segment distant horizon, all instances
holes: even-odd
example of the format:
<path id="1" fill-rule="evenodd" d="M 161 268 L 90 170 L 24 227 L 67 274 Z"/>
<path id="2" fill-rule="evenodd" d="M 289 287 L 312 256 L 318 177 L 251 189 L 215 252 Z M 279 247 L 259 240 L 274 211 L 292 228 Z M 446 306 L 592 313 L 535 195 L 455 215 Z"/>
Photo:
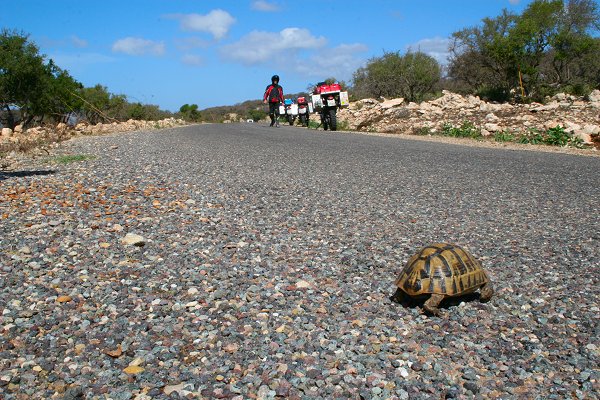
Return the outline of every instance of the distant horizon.
<path id="1" fill-rule="evenodd" d="M 164 111 L 177 112 L 183 104 L 197 104 L 200 110 L 231 105 L 262 98 L 263 91 L 273 74 L 279 74 L 285 93 L 304 93 L 309 85 L 332 77 L 350 83 L 353 73 L 372 59 L 389 52 L 423 51 L 442 63 L 447 62 L 449 38 L 453 32 L 480 24 L 483 18 L 499 16 L 504 8 L 519 15 L 532 0 L 433 0 L 426 3 L 348 0 L 341 6 L 333 0 L 297 3 L 286 0 L 208 1 L 175 0 L 164 2 L 153 0 L 107 1 L 100 3 L 71 0 L 57 0 L 53 2 L 8 2 L 0 16 L 0 23 L 3 28 L 27 34 L 40 51 L 86 87 L 102 85 L 111 93 L 126 96 L 128 101 L 157 106 Z"/>

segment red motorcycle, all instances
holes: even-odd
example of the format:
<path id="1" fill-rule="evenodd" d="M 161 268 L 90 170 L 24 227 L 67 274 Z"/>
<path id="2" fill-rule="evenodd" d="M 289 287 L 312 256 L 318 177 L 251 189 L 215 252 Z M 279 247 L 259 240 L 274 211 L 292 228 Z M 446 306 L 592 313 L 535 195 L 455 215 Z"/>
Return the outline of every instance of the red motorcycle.
<path id="1" fill-rule="evenodd" d="M 313 110 L 312 109 L 312 104 L 307 101 L 305 97 L 298 97 L 297 100 L 299 120 L 302 126 L 307 127 L 309 126 L 309 122 L 310 114 Z"/>
<path id="2" fill-rule="evenodd" d="M 349 105 L 348 91 L 341 91 L 341 86 L 337 83 L 328 84 L 324 82 L 321 82 L 316 85 L 312 95 L 312 103 L 315 111 L 319 113 L 321 118 L 321 124 L 325 131 L 329 129 L 333 131 L 337 131 L 337 108 L 346 107 Z"/>

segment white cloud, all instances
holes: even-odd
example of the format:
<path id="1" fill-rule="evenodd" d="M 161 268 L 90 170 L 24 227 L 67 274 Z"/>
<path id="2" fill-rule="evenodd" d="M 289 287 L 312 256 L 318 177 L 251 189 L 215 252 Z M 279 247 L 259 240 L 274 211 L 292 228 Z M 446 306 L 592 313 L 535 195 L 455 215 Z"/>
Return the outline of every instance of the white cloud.
<path id="1" fill-rule="evenodd" d="M 181 59 L 184 64 L 192 66 L 201 66 L 204 64 L 204 60 L 199 56 L 190 54 L 186 54 Z"/>
<path id="2" fill-rule="evenodd" d="M 513 5 L 519 4 L 520 2 L 520 0 L 509 0 L 509 3 Z"/>
<path id="3" fill-rule="evenodd" d="M 178 49 L 183 50 L 189 50 L 199 48 L 206 48 L 211 44 L 207 41 L 196 37 L 189 37 L 182 39 L 176 40 L 176 45 Z"/>
<path id="4" fill-rule="evenodd" d="M 286 28 L 279 32 L 254 31 L 243 37 L 238 42 L 222 47 L 221 52 L 223 58 L 245 64 L 259 64 L 287 57 L 296 52 L 302 50 L 319 48 L 325 46 L 328 41 L 323 37 L 315 37 L 308 30 L 299 28 Z"/>
<path id="5" fill-rule="evenodd" d="M 252 9 L 259 11 L 268 12 L 275 12 L 280 10 L 280 8 L 277 4 L 273 3 L 263 0 L 256 0 L 252 2 Z"/>
<path id="6" fill-rule="evenodd" d="M 439 37 L 435 37 L 433 38 L 429 38 L 423 39 L 406 47 L 412 51 L 420 51 L 434 58 L 441 64 L 447 64 L 450 53 L 448 49 L 452 39 Z"/>
<path id="7" fill-rule="evenodd" d="M 71 43 L 76 47 L 80 48 L 84 48 L 88 46 L 88 42 L 85 40 L 80 38 L 75 35 L 74 35 L 72 36 L 71 37 Z"/>
<path id="8" fill-rule="evenodd" d="M 138 56 L 143 55 L 149 55 L 160 56 L 164 54 L 165 50 L 165 46 L 163 42 L 157 42 L 140 38 L 129 37 L 115 41 L 112 47 L 112 51 L 118 53 L 125 53 L 125 54 Z"/>
<path id="9" fill-rule="evenodd" d="M 38 43 L 43 47 L 62 48 L 66 47 L 70 47 L 83 48 L 88 47 L 88 42 L 85 40 L 80 38 L 75 35 L 68 37 L 69 38 L 55 39 L 49 38 L 44 36 L 38 39 Z"/>
<path id="10" fill-rule="evenodd" d="M 319 50 L 309 58 L 308 62 L 297 63 L 295 69 L 299 73 L 306 76 L 317 77 L 335 77 L 340 80 L 347 80 L 351 79 L 353 72 L 357 70 L 366 60 L 362 57 L 358 56 L 359 53 L 365 53 L 368 49 L 367 45 L 356 43 L 354 44 L 342 44 L 333 48 L 324 48 Z"/>
<path id="11" fill-rule="evenodd" d="M 167 17 L 179 20 L 181 28 L 186 31 L 196 31 L 209 33 L 216 39 L 221 39 L 227 34 L 230 28 L 237 20 L 227 12 L 220 9 L 216 9 L 205 15 L 197 14 L 178 14 L 168 15 Z"/>
<path id="12" fill-rule="evenodd" d="M 314 36 L 308 29 L 294 28 L 287 28 L 279 32 L 254 31 L 243 37 L 237 42 L 220 48 L 221 57 L 226 60 L 247 65 L 266 65 L 305 77 L 318 78 L 324 79 L 333 76 L 343 81 L 351 78 L 353 72 L 367 61 L 359 54 L 368 50 L 367 46 L 359 43 L 351 44 L 342 44 L 333 48 L 327 46 L 327 39 L 322 36 Z"/>
<path id="13" fill-rule="evenodd" d="M 91 65 L 94 66 L 100 64 L 111 63 L 117 60 L 112 57 L 102 54 L 96 53 L 64 54 L 58 53 L 49 55 L 49 57 L 61 68 L 67 70 L 71 73 L 78 73 L 86 69 L 86 67 Z"/>

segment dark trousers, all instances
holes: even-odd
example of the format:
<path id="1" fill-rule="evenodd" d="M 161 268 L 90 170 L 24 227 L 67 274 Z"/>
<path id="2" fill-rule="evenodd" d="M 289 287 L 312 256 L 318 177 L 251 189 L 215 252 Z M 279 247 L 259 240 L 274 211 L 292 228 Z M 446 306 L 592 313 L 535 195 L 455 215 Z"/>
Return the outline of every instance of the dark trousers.
<path id="1" fill-rule="evenodd" d="M 277 115 L 278 118 L 279 114 L 279 107 L 280 103 L 278 102 L 270 102 L 269 105 L 269 115 L 271 119 L 272 122 L 274 122 Z"/>

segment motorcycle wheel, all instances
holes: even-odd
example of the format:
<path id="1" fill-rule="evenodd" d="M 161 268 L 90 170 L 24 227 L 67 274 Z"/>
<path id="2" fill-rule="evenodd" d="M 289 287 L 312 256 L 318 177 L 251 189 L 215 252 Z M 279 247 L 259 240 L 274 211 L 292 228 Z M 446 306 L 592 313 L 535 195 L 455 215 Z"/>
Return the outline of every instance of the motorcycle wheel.
<path id="1" fill-rule="evenodd" d="M 323 128 L 326 132 L 329 128 L 329 115 L 327 111 L 324 111 L 321 115 L 321 120 L 323 127 Z"/>
<path id="2" fill-rule="evenodd" d="M 299 120 L 302 126 L 307 126 L 306 116 L 304 115 L 300 115 L 299 118 Z"/>
<path id="3" fill-rule="evenodd" d="M 334 108 L 330 110 L 329 111 L 329 119 L 331 131 L 336 131 L 337 129 L 337 120 L 336 111 L 338 111 Z"/>
<path id="4" fill-rule="evenodd" d="M 294 118 L 291 116 L 289 116 L 288 119 L 289 125 L 292 126 L 294 122 Z"/>

